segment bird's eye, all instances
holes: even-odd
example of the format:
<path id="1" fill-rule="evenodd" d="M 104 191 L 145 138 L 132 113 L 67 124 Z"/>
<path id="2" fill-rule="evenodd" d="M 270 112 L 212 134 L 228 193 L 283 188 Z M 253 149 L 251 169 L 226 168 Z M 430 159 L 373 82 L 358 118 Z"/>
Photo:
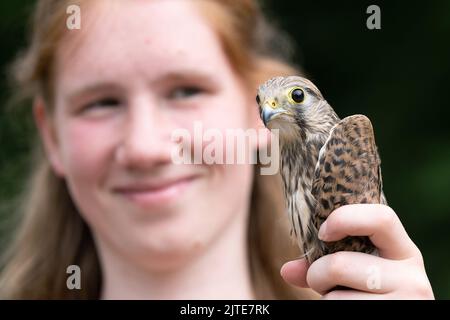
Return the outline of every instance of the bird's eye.
<path id="1" fill-rule="evenodd" d="M 304 92 L 302 89 L 296 88 L 298 89 L 294 89 L 291 93 L 291 97 L 294 102 L 299 103 L 303 102 L 305 97 Z"/>
<path id="2" fill-rule="evenodd" d="M 259 95 L 256 95 L 256 101 L 259 106 L 260 104 L 260 99 Z"/>

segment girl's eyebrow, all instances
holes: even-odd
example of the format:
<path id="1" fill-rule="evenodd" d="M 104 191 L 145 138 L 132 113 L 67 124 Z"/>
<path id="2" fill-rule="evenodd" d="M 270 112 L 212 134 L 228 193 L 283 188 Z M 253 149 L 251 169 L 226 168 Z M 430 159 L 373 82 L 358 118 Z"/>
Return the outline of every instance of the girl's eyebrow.
<path id="1" fill-rule="evenodd" d="M 194 69 L 187 69 L 185 70 L 181 70 L 173 71 L 169 72 L 155 80 L 154 83 L 164 84 L 172 82 L 180 82 L 185 81 L 192 80 L 200 82 L 204 82 L 214 86 L 218 84 L 217 80 L 213 73 L 201 71 Z"/>
<path id="2" fill-rule="evenodd" d="M 83 86 L 82 86 L 74 90 L 67 95 L 67 99 L 68 101 L 72 101 L 81 96 L 86 95 L 92 94 L 97 92 L 106 91 L 112 91 L 112 90 L 117 92 L 118 88 L 117 84 L 106 82 L 102 82 L 98 83 L 90 84 Z"/>

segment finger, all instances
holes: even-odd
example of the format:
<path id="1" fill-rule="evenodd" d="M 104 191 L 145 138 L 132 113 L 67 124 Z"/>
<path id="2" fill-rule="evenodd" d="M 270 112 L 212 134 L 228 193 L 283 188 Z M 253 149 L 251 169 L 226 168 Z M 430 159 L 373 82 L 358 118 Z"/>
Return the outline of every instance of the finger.
<path id="1" fill-rule="evenodd" d="M 399 262 L 385 259 L 371 255 L 358 252 L 346 252 L 342 251 L 324 256 L 314 262 L 307 271 L 307 284 L 314 290 L 324 295 L 338 286 L 341 286 L 356 290 L 374 293 L 386 293 L 391 291 L 400 286 L 402 281 L 406 276 L 400 269 Z"/>
<path id="2" fill-rule="evenodd" d="M 419 295 L 399 294 L 392 293 L 380 294 L 370 293 L 353 290 L 334 290 L 320 297 L 321 300 L 414 300 L 433 299 L 433 296 L 429 296 L 423 297 Z"/>
<path id="3" fill-rule="evenodd" d="M 304 259 L 300 259 L 285 263 L 282 267 L 280 272 L 283 279 L 288 283 L 292 285 L 297 286 L 304 288 L 307 288 L 308 286 L 306 278 L 307 271 L 309 267 L 309 263 Z"/>
<path id="4" fill-rule="evenodd" d="M 377 294 L 364 292 L 353 290 L 334 290 L 324 295 L 319 299 L 324 300 L 376 300 L 389 299 L 389 297 L 385 294 Z"/>
<path id="5" fill-rule="evenodd" d="M 340 240 L 348 236 L 368 236 L 372 242 L 377 248 L 381 257 L 392 259 L 404 259 L 420 255 L 420 253 L 418 249 L 409 237 L 395 212 L 390 207 L 379 204 L 354 204 L 340 207 L 331 213 L 321 227 L 319 233 L 322 240 L 327 242 Z"/>

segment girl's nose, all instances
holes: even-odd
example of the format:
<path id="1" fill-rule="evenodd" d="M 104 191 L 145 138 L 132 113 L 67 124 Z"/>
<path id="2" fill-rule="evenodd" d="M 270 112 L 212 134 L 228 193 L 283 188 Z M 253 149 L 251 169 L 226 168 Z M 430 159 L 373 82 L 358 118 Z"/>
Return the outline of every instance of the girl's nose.
<path id="1" fill-rule="evenodd" d="M 171 140 L 171 130 L 170 122 L 166 115 L 153 103 L 149 102 L 149 99 L 139 98 L 129 106 L 124 128 L 123 138 L 116 151 L 117 161 L 122 165 L 134 169 L 144 169 L 153 167 L 157 165 L 166 164 L 171 162 L 171 150 L 173 143 Z"/>

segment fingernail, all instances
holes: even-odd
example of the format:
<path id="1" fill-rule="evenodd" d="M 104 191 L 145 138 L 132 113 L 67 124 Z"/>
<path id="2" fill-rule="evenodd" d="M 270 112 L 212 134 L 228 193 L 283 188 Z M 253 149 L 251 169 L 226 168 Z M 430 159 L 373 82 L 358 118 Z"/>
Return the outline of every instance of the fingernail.
<path id="1" fill-rule="evenodd" d="M 323 222 L 319 230 L 318 237 L 321 240 L 325 240 L 326 236 L 326 234 L 327 222 Z"/>

